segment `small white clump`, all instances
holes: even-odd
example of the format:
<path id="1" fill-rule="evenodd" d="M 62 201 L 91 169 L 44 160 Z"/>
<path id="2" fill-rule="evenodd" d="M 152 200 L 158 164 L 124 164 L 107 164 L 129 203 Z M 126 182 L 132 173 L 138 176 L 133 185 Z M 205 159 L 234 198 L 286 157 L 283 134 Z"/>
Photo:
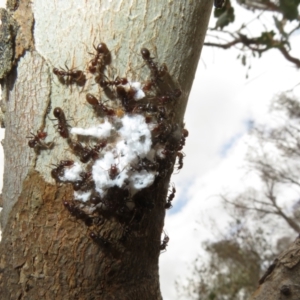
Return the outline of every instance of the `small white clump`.
<path id="1" fill-rule="evenodd" d="M 140 171 L 142 172 L 135 172 L 131 174 L 130 178 L 130 182 L 129 186 L 133 189 L 136 190 L 140 190 L 149 186 L 153 184 L 155 177 L 155 176 L 154 172 L 148 172 L 145 170 Z"/>
<path id="2" fill-rule="evenodd" d="M 162 153 L 165 149 L 163 149 L 165 148 L 161 146 L 157 148 L 156 153 L 156 154 L 159 158 L 164 159 L 166 158 L 166 155 Z"/>
<path id="3" fill-rule="evenodd" d="M 83 202 L 87 202 L 89 199 L 91 195 L 91 191 L 86 192 L 74 191 L 74 198 L 75 200 L 79 200 Z"/>
<path id="4" fill-rule="evenodd" d="M 77 162 L 76 162 L 70 167 L 64 168 L 64 175 L 59 177 L 60 180 L 63 181 L 70 181 L 72 182 L 82 180 L 82 178 L 80 175 L 83 171 L 81 165 Z"/>
<path id="5" fill-rule="evenodd" d="M 132 87 L 135 92 L 135 94 L 133 96 L 134 100 L 136 100 L 137 101 L 142 99 L 145 98 L 146 95 L 145 94 L 141 87 L 141 83 L 139 82 L 132 82 L 130 83 L 131 89 Z"/>
<path id="6" fill-rule="evenodd" d="M 125 115 L 122 120 L 123 127 L 120 128 L 118 132 L 123 139 L 127 147 L 127 151 L 128 155 L 132 154 L 136 157 L 137 155 L 144 158 L 150 150 L 152 145 L 151 133 L 145 120 L 144 116 L 140 115 L 130 116 Z M 124 154 L 126 155 L 126 153 L 121 153 L 121 155 Z"/>
<path id="7" fill-rule="evenodd" d="M 79 128 L 77 127 L 73 127 L 70 132 L 73 134 L 88 136 L 92 136 L 98 138 L 108 138 L 111 134 L 111 132 L 113 128 L 112 124 L 106 119 L 105 122 L 96 126 L 91 127 L 87 129 Z"/>

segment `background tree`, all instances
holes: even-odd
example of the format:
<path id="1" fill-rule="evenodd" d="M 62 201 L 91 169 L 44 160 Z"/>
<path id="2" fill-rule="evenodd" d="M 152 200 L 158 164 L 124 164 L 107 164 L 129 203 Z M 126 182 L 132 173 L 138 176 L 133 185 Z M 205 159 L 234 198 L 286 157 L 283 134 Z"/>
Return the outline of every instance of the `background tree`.
<path id="1" fill-rule="evenodd" d="M 230 235 L 224 236 L 219 240 L 215 242 L 204 242 L 203 245 L 204 254 L 200 255 L 195 261 L 193 265 L 191 275 L 187 280 L 185 285 L 181 285 L 177 282 L 177 289 L 181 299 L 203 299 L 207 300 L 240 299 L 248 299 L 256 286 L 261 276 L 262 268 L 269 265 L 274 258 L 274 253 L 268 249 L 270 248 L 267 234 L 260 228 L 256 229 L 254 232 L 242 224 L 240 220 L 236 219 L 227 226 L 232 229 Z"/>
<path id="2" fill-rule="evenodd" d="M 69 145 L 66 140 L 59 136 L 51 120 L 53 107 L 62 107 L 72 125 L 77 123 L 84 128 L 95 123 L 94 111 L 86 104 L 86 92 L 97 94 L 104 92 L 94 82 L 94 77 L 85 70 L 93 58 L 88 52 L 96 53 L 92 43 L 105 42 L 111 52 L 112 62 L 105 71 L 108 77 L 114 78 L 118 75 L 141 80 L 149 78 L 149 70 L 142 68 L 142 58 L 138 53 L 143 46 L 149 48 L 156 61 L 163 62 L 168 66 L 168 73 L 164 82 L 159 84 L 159 91 L 179 87 L 183 96 L 174 104 L 171 123 L 182 124 L 183 115 L 199 57 L 211 9 L 212 2 L 198 1 L 192 4 L 180 4 L 164 1 L 156 3 L 144 2 L 135 3 L 108 1 L 55 1 L 47 3 L 38 0 L 33 2 L 9 0 L 7 4 L 7 10 L 1 10 L 2 32 L 2 66 L 1 73 L 3 93 L 2 109 L 6 131 L 4 143 L 5 160 L 2 222 L 3 236 L 0 249 L 1 257 L 1 275 L 0 294 L 2 299 L 100 299 L 161 299 L 158 278 L 158 259 L 160 251 L 160 238 L 163 227 L 165 211 L 165 201 L 171 169 L 167 170 L 162 179 L 157 181 L 151 189 L 144 190 L 139 197 L 154 204 L 154 208 L 143 215 L 139 227 L 125 243 L 120 243 L 119 239 L 127 229 L 122 227 L 115 216 L 106 217 L 102 225 L 93 223 L 98 228 L 97 236 L 83 223 L 91 218 L 81 213 L 69 201 L 73 196 L 72 186 L 55 184 L 50 174 L 50 166 L 62 160 L 78 160 L 69 150 Z M 73 71 L 77 68 L 83 70 L 87 77 L 85 85 L 81 87 L 71 84 L 72 76 L 67 79 L 67 86 L 60 83 L 52 72 L 53 67 L 60 67 L 65 64 Z M 45 129 L 54 142 L 53 149 L 34 152 L 28 146 L 27 134 Z M 62 171 L 59 164 L 55 170 Z M 105 244 L 100 236 L 105 237 Z"/>
<path id="3" fill-rule="evenodd" d="M 242 0 L 232 1 L 228 0 L 222 9 L 214 11 L 214 15 L 217 19 L 215 26 L 208 29 L 208 33 L 204 45 L 206 46 L 217 47 L 227 49 L 234 47 L 240 51 L 238 57 L 245 66 L 251 69 L 251 63 L 252 57 L 261 57 L 263 53 L 273 49 L 280 51 L 284 58 L 292 63 L 298 68 L 300 67 L 300 61 L 298 57 L 293 55 L 292 50 L 292 45 L 291 40 L 294 34 L 300 27 L 300 19 L 298 11 L 300 0 L 282 0 L 278 1 L 266 0 Z M 239 6 L 245 9 L 253 12 L 253 18 L 246 23 L 242 20 L 236 21 L 235 12 L 239 10 Z"/>
<path id="4" fill-rule="evenodd" d="M 250 186 L 242 192 L 236 192 L 226 193 L 221 196 L 227 212 L 233 219 L 226 230 L 227 234 L 216 233 L 217 237 L 214 242 L 208 241 L 203 244 L 207 252 L 197 258 L 191 275 L 186 284 L 182 285 L 177 283 L 177 289 L 184 299 L 247 299 L 256 288 L 258 284 L 264 284 L 264 288 L 258 289 L 251 299 L 279 299 L 280 295 L 293 295 L 295 300 L 300 293 L 297 289 L 298 269 L 293 267 L 291 273 L 285 260 L 283 264 L 281 259 L 287 260 L 288 255 L 293 254 L 296 262 L 299 258 L 297 251 L 299 242 L 297 238 L 294 244 L 274 261 L 275 257 L 286 248 L 299 232 L 299 128 L 299 100 L 290 92 L 278 96 L 273 102 L 271 110 L 273 121 L 272 126 L 257 125 L 248 136 L 249 150 L 246 158 L 247 168 L 247 174 L 256 177 L 257 187 Z M 239 57 L 245 66 L 251 67 L 251 57 L 259 57 L 268 50 L 277 49 L 282 53 L 284 58 L 291 62 L 298 68 L 300 63 L 298 57 L 292 55 L 292 36 L 299 28 L 299 16 L 298 11 L 299 1 L 253 1 L 237 1 L 235 6 L 233 1 L 227 1 L 225 7 L 221 10 L 215 10 L 216 23 L 214 27 L 209 29 L 204 45 L 228 49 L 235 46 L 240 52 Z M 254 16 L 249 22 L 238 24 L 235 15 L 239 5 L 252 11 Z M 290 286 L 286 288 L 284 282 L 289 281 Z M 218 228 L 214 227 L 213 231 L 218 233 Z"/>
<path id="5" fill-rule="evenodd" d="M 216 236 L 216 241 L 207 241 L 203 244 L 206 254 L 196 259 L 194 269 L 191 276 L 188 280 L 188 284 L 182 286 L 177 283 L 177 289 L 183 298 L 200 299 L 248 299 L 259 283 L 263 283 L 265 278 L 263 276 L 278 254 L 284 250 L 295 238 L 299 232 L 299 160 L 300 102 L 289 94 L 282 94 L 273 101 L 270 119 L 274 119 L 273 126 L 262 125 L 253 129 L 248 138 L 247 172 L 244 181 L 256 182 L 255 187 L 251 185 L 242 192 L 231 192 L 221 196 L 227 213 L 231 216 L 232 221 L 224 232 L 215 225 L 213 230 Z"/>

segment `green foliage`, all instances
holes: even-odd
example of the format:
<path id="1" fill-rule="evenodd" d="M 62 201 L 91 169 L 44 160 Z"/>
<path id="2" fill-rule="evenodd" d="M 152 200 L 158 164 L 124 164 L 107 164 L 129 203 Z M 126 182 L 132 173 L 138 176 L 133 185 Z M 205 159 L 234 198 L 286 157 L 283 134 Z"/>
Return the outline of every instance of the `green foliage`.
<path id="1" fill-rule="evenodd" d="M 263 53 L 275 48 L 280 51 L 284 58 L 300 68 L 300 59 L 291 55 L 289 52 L 291 49 L 291 37 L 294 32 L 300 29 L 300 18 L 298 10 L 300 4 L 300 0 L 280 0 L 276 1 L 272 0 L 236 0 L 236 4 L 232 1 L 228 0 L 223 8 L 214 10 L 214 16 L 217 20 L 214 28 L 209 29 L 210 32 L 204 44 L 205 45 L 227 49 L 233 47 L 237 47 L 244 54 L 241 61 L 244 66 L 250 65 L 251 61 L 250 57 L 257 53 L 257 57 L 261 57 Z M 239 18 L 235 18 L 236 10 L 236 5 L 253 12 L 248 21 L 243 20 L 241 25 L 236 23 Z M 234 23 L 239 29 L 233 31 L 229 25 Z M 256 24 L 253 31 L 251 25 Z M 259 26 L 262 30 L 257 33 Z M 253 36 L 251 32 L 257 32 Z M 234 3 L 235 7 L 231 4 Z"/>
<path id="2" fill-rule="evenodd" d="M 300 3 L 300 0 L 280 0 L 279 3 L 279 7 L 283 15 L 286 19 L 290 21 L 295 20 L 299 17 L 298 15 L 298 11 L 297 9 Z"/>
<path id="3" fill-rule="evenodd" d="M 223 8 L 219 9 L 214 9 L 214 15 L 217 20 L 215 27 L 215 29 L 221 28 L 222 29 L 231 23 L 233 23 L 235 19 L 234 10 L 234 9 L 231 5 L 230 0 L 228 0 Z"/>
<path id="4" fill-rule="evenodd" d="M 231 7 L 228 9 L 219 16 L 217 21 L 216 24 L 216 29 L 219 28 L 223 29 L 226 26 L 233 22 L 234 22 L 235 18 L 234 13 L 234 9 Z"/>
<path id="5" fill-rule="evenodd" d="M 256 40 L 259 44 L 264 45 L 268 48 L 271 48 L 273 45 L 275 33 L 272 29 L 272 31 L 264 32 L 262 32 L 260 38 L 259 36 Z"/>
<path id="6" fill-rule="evenodd" d="M 274 253 L 265 254 L 269 246 L 265 231 L 260 228 L 252 233 L 240 220 L 236 219 L 230 226 L 232 229 L 232 235 L 227 238 L 223 238 L 216 242 L 207 242 L 203 244 L 206 251 L 209 255 L 209 261 L 200 256 L 195 262 L 195 265 L 193 277 L 189 281 L 189 285 L 185 287 L 180 287 L 182 299 L 220 300 L 246 300 L 257 286 L 261 275 L 266 270 L 262 265 L 268 266 L 274 257 Z"/>

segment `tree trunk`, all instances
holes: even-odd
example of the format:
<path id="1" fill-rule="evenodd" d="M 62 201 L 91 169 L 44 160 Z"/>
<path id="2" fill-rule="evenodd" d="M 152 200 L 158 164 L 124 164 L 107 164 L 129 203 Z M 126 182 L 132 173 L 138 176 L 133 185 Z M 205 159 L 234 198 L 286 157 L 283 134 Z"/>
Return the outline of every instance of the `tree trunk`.
<path id="1" fill-rule="evenodd" d="M 298 237 L 293 244 L 290 245 L 287 250 L 283 251 L 275 260 L 261 279 L 260 279 L 258 288 L 248 300 L 279 300 L 283 299 L 298 300 L 300 293 L 300 284 L 299 286 L 300 278 L 300 238 Z"/>
<path id="2" fill-rule="evenodd" d="M 106 76 L 114 79 L 117 75 L 144 82 L 149 76 L 149 69 L 145 66 L 139 50 L 143 47 L 148 48 L 158 65 L 165 62 L 169 70 L 163 81 L 158 80 L 155 92 L 177 88 L 182 91 L 182 96 L 171 108 L 173 112 L 168 122 L 181 127 L 184 112 L 196 69 L 207 26 L 212 4 L 208 1 L 197 1 L 182 3 L 170 1 L 76 1 L 10 0 L 8 4 L 8 12 L 1 10 L 2 27 L 6 34 L 1 36 L 5 48 L 1 70 L 3 94 L 2 110 L 5 114 L 5 125 L 6 131 L 4 143 L 5 165 L 4 175 L 2 225 L 3 234 L 0 247 L 1 261 L 0 299 L 161 299 L 158 274 L 158 260 L 161 248 L 161 235 L 164 223 L 166 197 L 169 180 L 173 168 L 168 168 L 164 174 L 158 173 L 153 184 L 135 195 L 134 203 L 144 203 L 139 221 L 136 212 L 132 212 L 129 219 L 105 212 L 96 219 L 81 214 L 67 203 L 73 196 L 72 184 L 56 184 L 51 175 L 51 164 L 58 164 L 60 160 L 79 160 L 70 149 L 68 140 L 60 136 L 51 118 L 53 108 L 62 107 L 71 125 L 86 128 L 98 121 L 86 98 L 86 93 L 99 94 L 105 102 L 104 93 L 94 81 L 94 76 L 85 69 L 93 57 L 89 52 L 96 53 L 92 43 L 105 42 L 111 52 L 112 62 L 105 70 Z M 64 66 L 84 70 L 87 79 L 85 85 L 61 84 L 52 71 L 53 67 L 60 68 Z M 36 133 L 39 129 L 47 131 L 49 140 L 54 140 L 53 146 L 35 151 L 27 146 L 29 132 Z M 176 153 L 171 151 L 170 165 L 175 161 Z M 144 208 L 145 203 L 152 203 L 153 207 Z M 158 74 L 151 70 L 152 77 Z"/>

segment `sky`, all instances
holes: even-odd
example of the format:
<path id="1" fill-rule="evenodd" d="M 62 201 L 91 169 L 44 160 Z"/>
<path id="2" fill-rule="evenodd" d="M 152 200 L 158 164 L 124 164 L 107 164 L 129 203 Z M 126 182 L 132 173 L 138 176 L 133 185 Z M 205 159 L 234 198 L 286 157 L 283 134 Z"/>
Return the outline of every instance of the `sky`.
<path id="1" fill-rule="evenodd" d="M 175 281 L 183 282 L 190 273 L 193 262 L 199 253 L 202 253 L 201 244 L 204 240 L 217 240 L 218 232 L 213 230 L 212 223 L 220 227 L 225 227 L 229 219 L 218 196 L 224 190 L 237 190 L 242 188 L 245 171 L 243 167 L 245 154 L 247 150 L 247 131 L 251 125 L 266 122 L 270 102 L 273 97 L 284 90 L 290 89 L 299 83 L 299 72 L 275 50 L 267 53 L 260 59 L 252 60 L 252 67 L 246 80 L 247 71 L 237 59 L 238 52 L 234 50 L 225 50 L 204 47 L 198 67 L 186 112 L 185 119 L 186 127 L 189 131 L 189 136 L 186 140 L 184 166 L 180 172 L 172 177 L 171 181 L 175 184 L 177 192 L 172 207 L 167 213 L 164 230 L 171 239 L 166 251 L 160 255 L 160 272 L 161 288 L 164 300 L 171 300 L 178 299 L 175 287 Z M 299 35 L 294 37 L 294 44 L 293 53 L 300 53 L 300 43 Z M 0 176 L 2 176 L 4 163 L 0 163 Z M 1 162 L 3 162 L 2 146 L 0 148 Z M 241 11 L 239 18 L 245 17 Z M 4 131 L 0 130 L 2 137 Z"/>
<path id="2" fill-rule="evenodd" d="M 185 119 L 186 126 L 190 134 L 186 141 L 184 166 L 179 174 L 173 175 L 171 182 L 174 182 L 177 190 L 173 208 L 168 211 L 165 223 L 165 230 L 170 238 L 169 245 L 166 252 L 162 253 L 160 257 L 160 269 L 161 287 L 164 300 L 170 300 L 179 299 L 175 287 L 175 280 L 183 284 L 191 272 L 195 260 L 199 254 L 204 254 L 200 243 L 206 240 L 215 241 L 218 237 L 219 230 L 224 229 L 229 219 L 218 196 L 225 191 L 242 191 L 245 178 L 245 160 L 248 138 L 247 129 L 255 124 L 268 122 L 269 105 L 272 98 L 284 91 L 292 88 L 299 83 L 299 74 L 293 65 L 283 59 L 278 51 L 273 50 L 263 55 L 261 59 L 252 59 L 252 67 L 246 80 L 247 69 L 237 60 L 238 53 L 235 49 L 226 50 L 204 47 L 201 56 L 186 112 Z M 293 53 L 296 57 L 300 50 L 300 40 L 299 35 L 294 37 Z M 247 184 L 254 187 L 258 184 L 254 179 Z M 296 88 L 295 93 L 300 95 L 300 88 Z M 242 10 L 240 17 L 244 17 Z"/>

